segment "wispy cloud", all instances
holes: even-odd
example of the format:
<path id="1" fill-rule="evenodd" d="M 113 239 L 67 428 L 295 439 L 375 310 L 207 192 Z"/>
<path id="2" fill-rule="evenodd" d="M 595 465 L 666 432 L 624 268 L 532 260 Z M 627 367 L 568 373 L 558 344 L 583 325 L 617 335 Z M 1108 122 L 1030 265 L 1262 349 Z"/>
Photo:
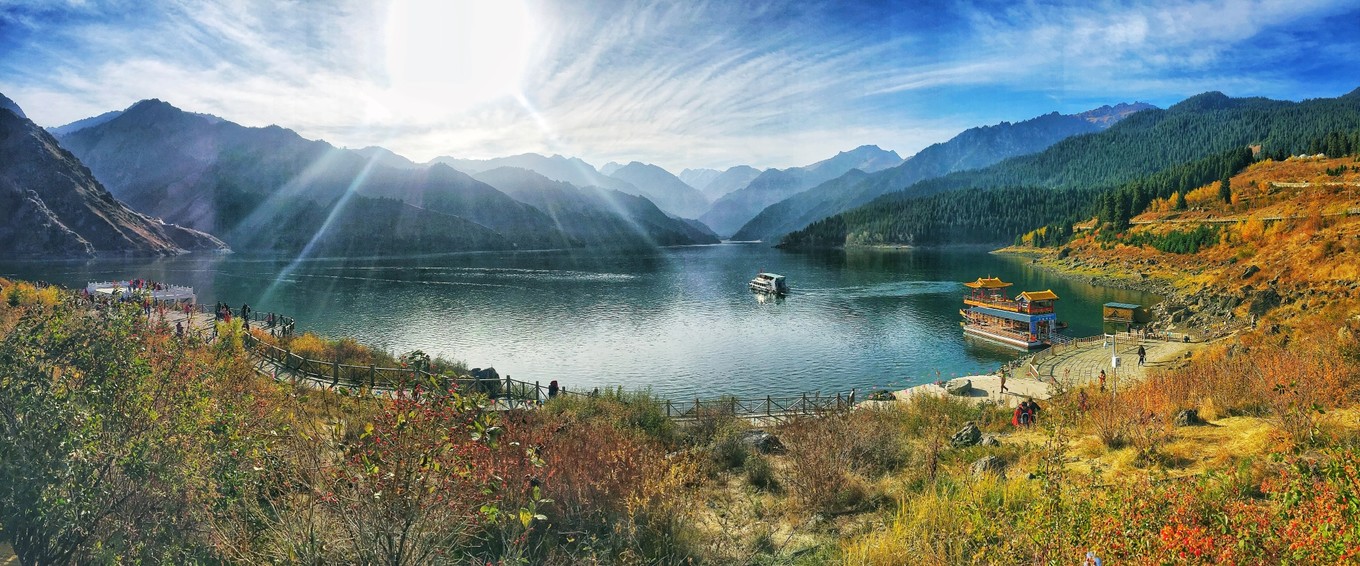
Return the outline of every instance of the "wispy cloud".
<path id="1" fill-rule="evenodd" d="M 866 142 L 909 154 L 967 127 L 1133 99 L 1165 104 L 1204 90 L 1288 98 L 1335 95 L 1351 89 L 1360 69 L 1353 30 L 1360 24 L 1360 9 L 1345 1 L 1236 2 L 1232 1 L 923 3 L 598 1 L 405 2 L 397 6 L 361 0 L 279 3 L 261 0 L 40 2 L 0 0 L 0 88 L 42 124 L 57 125 L 153 97 L 250 125 L 279 124 L 345 146 L 383 145 L 420 161 L 439 155 L 485 157 L 531 151 L 577 155 L 593 162 L 643 160 L 673 168 L 734 165 L 783 166 L 809 163 Z"/>

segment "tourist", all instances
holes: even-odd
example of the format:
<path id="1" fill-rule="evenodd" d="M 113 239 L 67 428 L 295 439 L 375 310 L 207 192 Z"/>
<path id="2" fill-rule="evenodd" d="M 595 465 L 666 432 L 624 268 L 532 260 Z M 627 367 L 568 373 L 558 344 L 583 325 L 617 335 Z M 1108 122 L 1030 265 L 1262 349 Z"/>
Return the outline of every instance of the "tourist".
<path id="1" fill-rule="evenodd" d="M 1025 402 L 1028 404 L 1028 424 L 1031 425 L 1037 423 L 1038 414 L 1041 410 L 1040 406 L 1033 399 L 1029 399 Z"/>
<path id="2" fill-rule="evenodd" d="M 1106 391 L 1106 375 L 1105 370 L 1102 369 L 1099 374 L 1099 388 L 1102 393 Z"/>
<path id="3" fill-rule="evenodd" d="M 548 395 L 549 399 L 555 398 L 559 392 L 559 385 L 556 380 L 552 380 L 548 388 Z"/>
<path id="4" fill-rule="evenodd" d="M 1023 426 L 1025 417 L 1024 413 L 1023 402 L 1014 409 L 1012 421 L 1013 426 L 1018 427 Z"/>
<path id="5" fill-rule="evenodd" d="M 1102 562 L 1100 558 L 1097 557 L 1093 551 L 1088 551 L 1086 554 L 1082 564 L 1082 566 L 1102 566 Z"/>
<path id="6" fill-rule="evenodd" d="M 183 325 L 182 321 L 176 321 L 176 336 L 183 337 Z"/>
<path id="7" fill-rule="evenodd" d="M 1146 351 L 1144 346 L 1140 344 L 1140 345 L 1137 351 L 1138 359 L 1138 366 L 1142 367 L 1145 363 L 1146 355 Z"/>
<path id="8" fill-rule="evenodd" d="M 1003 369 L 1000 374 L 1000 386 L 999 391 L 1004 394 L 1008 391 L 1006 384 L 1007 378 L 1007 372 Z"/>

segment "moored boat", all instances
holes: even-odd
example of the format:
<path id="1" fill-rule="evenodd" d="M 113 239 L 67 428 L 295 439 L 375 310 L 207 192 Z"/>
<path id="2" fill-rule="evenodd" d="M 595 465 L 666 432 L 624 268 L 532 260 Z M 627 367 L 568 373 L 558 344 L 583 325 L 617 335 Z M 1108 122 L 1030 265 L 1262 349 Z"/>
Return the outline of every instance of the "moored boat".
<path id="1" fill-rule="evenodd" d="M 959 311 L 964 320 L 961 324 L 965 333 L 1009 346 L 1028 350 L 1045 347 L 1051 344 L 1056 337 L 1058 326 L 1053 302 L 1059 299 L 1051 290 L 1023 292 L 1013 298 L 1006 297 L 1004 289 L 1013 285 L 996 278 L 980 278 L 976 281 L 963 283 L 971 291 L 964 299 L 965 308 Z"/>
<path id="2" fill-rule="evenodd" d="M 749 287 L 752 291 L 762 293 L 778 295 L 782 295 L 787 294 L 789 290 L 786 283 L 785 276 L 773 273 L 761 272 L 749 283 Z"/>

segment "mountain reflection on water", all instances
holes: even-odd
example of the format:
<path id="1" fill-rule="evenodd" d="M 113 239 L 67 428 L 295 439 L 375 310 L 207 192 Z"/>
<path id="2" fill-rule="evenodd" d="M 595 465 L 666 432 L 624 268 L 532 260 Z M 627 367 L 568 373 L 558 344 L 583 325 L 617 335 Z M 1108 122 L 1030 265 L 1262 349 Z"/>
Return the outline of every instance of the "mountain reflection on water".
<path id="1" fill-rule="evenodd" d="M 1059 318 L 1070 323 L 1069 336 L 1101 333 L 1100 304 L 1111 301 L 1151 304 L 1155 296 L 1063 279 L 1037 268 L 1024 259 L 975 251 L 948 250 L 784 252 L 756 244 L 724 244 L 636 252 L 566 251 L 462 254 L 397 258 L 286 260 L 235 255 L 78 262 L 0 262 L 0 275 L 79 286 L 88 281 L 139 277 L 194 286 L 201 302 L 249 303 L 257 312 L 277 311 L 296 317 L 299 328 L 330 337 L 346 336 L 399 353 L 418 349 L 529 381 L 557 380 L 571 390 L 615 386 L 646 388 L 674 400 L 730 394 L 745 397 L 907 386 L 954 375 L 988 372 L 1022 353 L 964 337 L 958 323 L 964 281 L 992 275 L 1015 283 L 1013 291 L 1053 289 L 1059 296 Z M 792 292 L 783 299 L 752 294 L 746 284 L 759 270 L 786 274 Z"/>

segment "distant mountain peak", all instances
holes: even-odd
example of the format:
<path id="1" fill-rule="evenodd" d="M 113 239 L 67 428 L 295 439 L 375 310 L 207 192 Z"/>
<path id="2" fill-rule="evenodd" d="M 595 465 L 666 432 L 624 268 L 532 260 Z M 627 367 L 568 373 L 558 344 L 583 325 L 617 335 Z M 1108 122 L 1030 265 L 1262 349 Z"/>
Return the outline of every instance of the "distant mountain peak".
<path id="1" fill-rule="evenodd" d="M 15 102 L 1 94 L 0 95 L 0 109 L 9 110 L 14 113 L 20 118 L 28 119 L 21 109 Z"/>
<path id="2" fill-rule="evenodd" d="M 1355 98 L 1360 98 L 1360 87 L 1359 87 L 1342 96 L 1340 98 L 1350 99 Z"/>
<path id="3" fill-rule="evenodd" d="M 1202 111 L 1231 108 L 1235 105 L 1234 100 L 1223 93 L 1219 91 L 1209 91 L 1188 98 L 1181 102 L 1172 106 L 1167 110 L 1176 111 Z"/>
<path id="4" fill-rule="evenodd" d="M 1125 103 L 1121 102 L 1113 106 L 1107 105 L 1076 114 L 1077 117 L 1105 129 L 1110 127 L 1132 114 L 1143 110 L 1157 108 L 1150 104 L 1141 102 Z"/>

